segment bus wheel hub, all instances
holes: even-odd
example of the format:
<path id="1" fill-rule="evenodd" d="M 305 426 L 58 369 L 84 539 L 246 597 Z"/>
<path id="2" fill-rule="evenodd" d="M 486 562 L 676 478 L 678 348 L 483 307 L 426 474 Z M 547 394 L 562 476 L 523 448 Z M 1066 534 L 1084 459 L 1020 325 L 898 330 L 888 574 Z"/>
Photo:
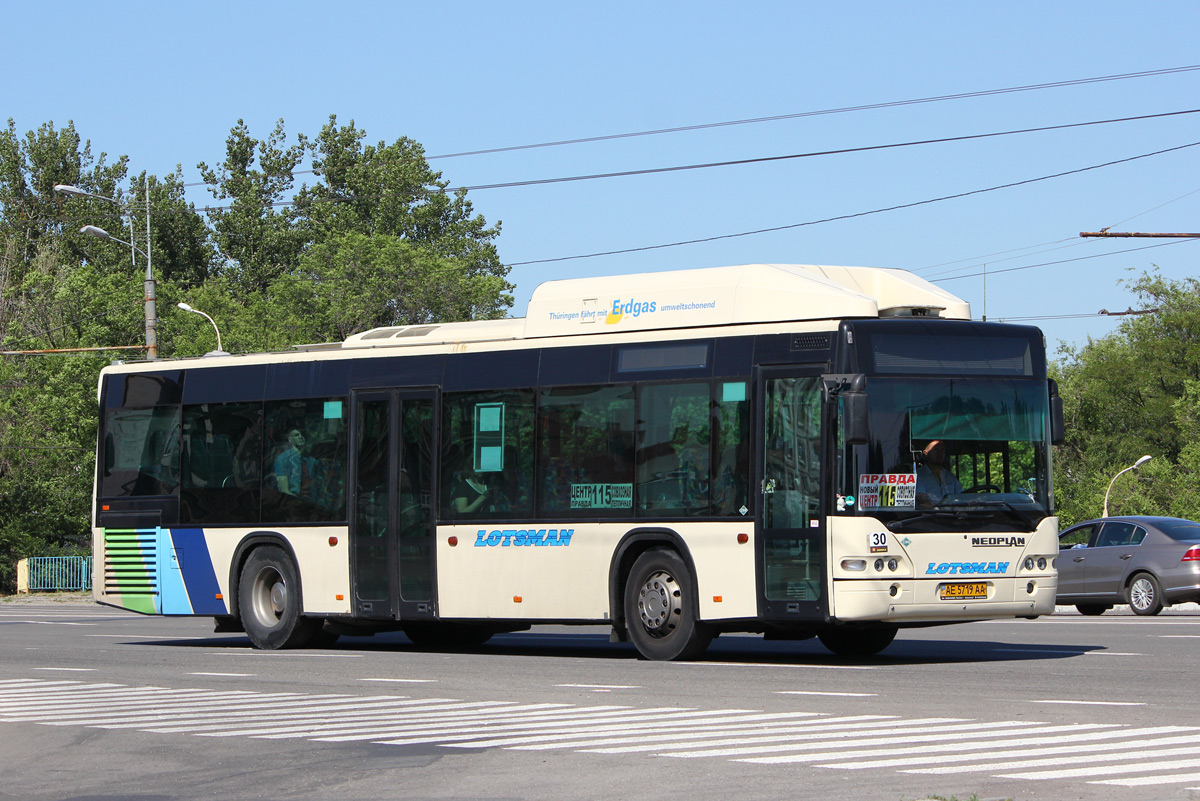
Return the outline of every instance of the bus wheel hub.
<path id="1" fill-rule="evenodd" d="M 647 631 L 658 636 L 664 636 L 676 627 L 682 612 L 682 594 L 679 586 L 669 574 L 658 572 L 648 578 L 639 592 L 638 608 L 642 622 Z"/>

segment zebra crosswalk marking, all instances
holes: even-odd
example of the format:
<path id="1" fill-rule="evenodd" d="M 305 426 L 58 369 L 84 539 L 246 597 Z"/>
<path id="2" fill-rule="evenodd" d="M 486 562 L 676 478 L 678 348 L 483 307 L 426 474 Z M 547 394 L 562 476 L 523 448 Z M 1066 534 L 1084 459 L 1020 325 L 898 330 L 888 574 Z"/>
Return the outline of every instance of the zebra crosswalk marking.
<path id="1" fill-rule="evenodd" d="M 728 732 L 757 733 L 769 728 L 773 731 L 782 730 L 776 725 L 785 722 L 788 728 L 808 725 L 808 721 L 798 720 L 794 722 L 775 720 L 769 720 L 757 723 L 751 721 L 755 716 L 740 716 L 729 718 L 709 714 L 708 717 L 691 721 L 681 726 L 661 725 L 653 720 L 630 725 L 593 728 L 586 732 L 510 737 L 451 744 L 453 748 L 482 748 L 501 747 L 513 750 L 544 750 L 591 747 L 628 742 L 629 734 L 650 729 L 659 737 L 670 736 L 672 741 L 711 737 L 713 733 L 708 729 L 697 731 L 699 724 L 712 722 L 721 725 L 721 730 Z M 856 725 L 864 721 L 889 719 L 889 716 L 867 715 L 842 718 L 821 717 L 815 713 L 796 713 L 797 717 L 802 716 L 813 718 L 812 724 L 830 724 L 829 728 L 844 725 Z M 595 739 L 598 735 L 607 739 Z M 732 720 L 735 725 L 727 725 Z"/>
<path id="2" fill-rule="evenodd" d="M 911 757 L 858 762 L 851 764 L 827 764 L 819 766 L 851 770 L 908 766 L 938 762 L 941 766 L 929 768 L 911 768 L 900 772 L 927 774 L 952 774 L 1037 766 L 1038 761 L 1051 765 L 1050 755 L 1062 755 L 1058 759 L 1070 759 L 1077 763 L 1080 755 L 1100 755 L 1109 751 L 1128 751 L 1129 743 L 1125 740 L 1108 743 L 1091 742 L 1085 745 L 1052 746 L 989 752 L 986 757 L 996 759 L 1027 757 L 1031 759 L 1004 763 L 977 762 L 973 764 L 946 766 L 947 762 L 967 762 L 982 758 L 978 753 Z M 1152 735 L 1177 731 L 1192 731 L 1189 727 L 1164 726 L 1138 729 L 1124 729 L 1119 733 L 1121 737 L 1137 736 L 1151 739 L 1139 739 L 1139 746 L 1146 748 L 1187 743 L 1196 744 L 1196 734 L 1170 737 L 1153 737 Z M 1146 755 L 1141 750 L 1127 754 L 1131 759 L 1143 759 Z M 1194 746 L 1184 751 L 1195 753 Z"/>
<path id="3" fill-rule="evenodd" d="M 136 730 L 149 733 L 341 742 L 367 741 L 398 746 L 423 744 L 462 749 L 569 750 L 577 753 L 640 754 L 657 758 L 715 758 L 762 765 L 801 764 L 820 769 L 887 770 L 926 775 L 987 774 L 995 778 L 1041 781 L 1086 780 L 1090 784 L 1135 788 L 1200 783 L 1200 761 L 1200 726 L 1132 726 L 1116 723 L 1052 725 L 1026 721 L 989 722 L 966 718 L 903 718 L 891 715 L 832 716 L 826 713 L 615 705 L 579 706 L 567 703 L 534 703 L 340 694 L 271 693 L 131 686 L 70 680 L 0 679 L 0 722 Z M 653 730 L 656 744 L 646 744 L 646 732 Z"/>

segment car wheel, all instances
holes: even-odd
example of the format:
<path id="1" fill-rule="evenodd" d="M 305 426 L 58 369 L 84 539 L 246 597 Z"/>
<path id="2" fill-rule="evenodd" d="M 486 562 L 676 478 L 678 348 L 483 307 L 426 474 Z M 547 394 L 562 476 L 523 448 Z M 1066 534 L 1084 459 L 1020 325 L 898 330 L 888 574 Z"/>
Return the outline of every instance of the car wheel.
<path id="1" fill-rule="evenodd" d="M 1161 587 L 1156 579 L 1148 573 L 1138 573 L 1131 581 L 1127 591 L 1128 602 L 1136 614 L 1146 616 L 1157 615 L 1163 608 Z"/>
<path id="2" fill-rule="evenodd" d="M 655 547 L 638 557 L 629 574 L 625 589 L 625 621 L 630 638 L 641 656 L 650 660 L 685 660 L 697 657 L 706 649 L 713 637 L 712 629 L 697 620 L 692 577 L 682 558 L 673 550 Z"/>
<path id="3" fill-rule="evenodd" d="M 1081 615 L 1092 616 L 1097 616 L 1101 615 L 1111 607 L 1110 605 L 1100 604 L 1076 604 L 1077 609 Z"/>

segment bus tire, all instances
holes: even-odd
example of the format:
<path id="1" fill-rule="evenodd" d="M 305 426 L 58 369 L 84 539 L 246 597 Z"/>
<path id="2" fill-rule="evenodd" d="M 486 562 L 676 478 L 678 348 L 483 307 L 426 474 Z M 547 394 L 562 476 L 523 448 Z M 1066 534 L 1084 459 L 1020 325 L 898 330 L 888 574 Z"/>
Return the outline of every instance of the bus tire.
<path id="1" fill-rule="evenodd" d="M 625 588 L 625 623 L 631 640 L 643 658 L 659 661 L 692 659 L 703 653 L 713 638 L 712 629 L 697 620 L 693 577 L 679 554 L 668 548 L 652 548 L 638 557 L 631 568 Z"/>
<path id="2" fill-rule="evenodd" d="M 877 654 L 889 646 L 896 636 L 897 628 L 894 624 L 880 624 L 829 628 L 818 632 L 818 638 L 827 649 L 840 656 L 855 658 L 869 657 Z"/>
<path id="3" fill-rule="evenodd" d="M 280 547 L 269 545 L 253 550 L 243 567 L 239 581 L 239 610 L 243 626 L 254 647 L 266 650 L 300 647 L 308 643 L 320 627 L 321 621 L 302 617 L 302 602 L 298 572 L 290 557 Z"/>

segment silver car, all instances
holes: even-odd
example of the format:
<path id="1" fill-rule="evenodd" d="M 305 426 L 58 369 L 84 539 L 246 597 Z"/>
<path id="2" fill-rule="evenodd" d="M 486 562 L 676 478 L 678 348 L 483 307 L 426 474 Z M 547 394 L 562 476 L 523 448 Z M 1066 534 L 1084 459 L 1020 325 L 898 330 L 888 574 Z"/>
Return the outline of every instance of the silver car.
<path id="1" fill-rule="evenodd" d="M 1086 521 L 1063 531 L 1059 538 L 1060 554 L 1057 563 L 1059 574 L 1057 602 L 1064 605 L 1073 604 L 1083 615 L 1098 615 L 1118 604 L 1129 604 L 1137 615 L 1156 615 L 1167 605 L 1200 600 L 1200 523 L 1180 518 L 1144 516 L 1123 516 Z"/>

